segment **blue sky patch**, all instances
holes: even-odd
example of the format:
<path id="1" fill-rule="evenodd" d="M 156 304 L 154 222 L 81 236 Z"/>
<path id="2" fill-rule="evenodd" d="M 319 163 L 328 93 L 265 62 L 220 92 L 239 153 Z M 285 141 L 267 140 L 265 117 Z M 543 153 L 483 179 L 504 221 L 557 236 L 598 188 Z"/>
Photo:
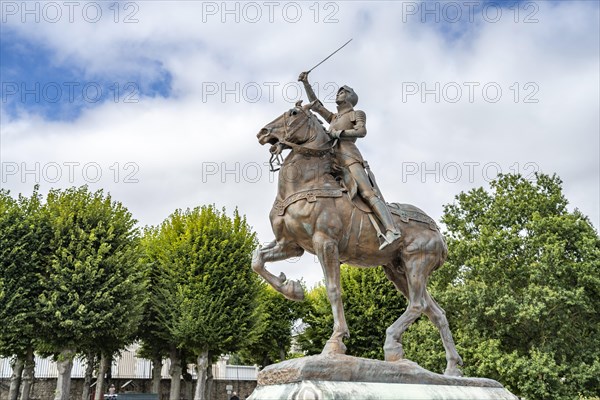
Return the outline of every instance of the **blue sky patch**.
<path id="1" fill-rule="evenodd" d="M 149 68 L 154 72 L 150 78 L 137 72 L 126 74 L 117 81 L 98 74 L 92 76 L 82 68 L 74 65 L 57 64 L 50 49 L 33 42 L 25 40 L 7 29 L 3 29 L 0 39 L 0 99 L 2 108 L 10 117 L 16 117 L 23 112 L 33 113 L 52 121 L 68 121 L 76 119 L 84 110 L 93 108 L 106 102 L 127 103 L 137 103 L 144 97 L 168 97 L 171 92 L 172 76 L 158 60 L 140 60 L 146 70 Z"/>

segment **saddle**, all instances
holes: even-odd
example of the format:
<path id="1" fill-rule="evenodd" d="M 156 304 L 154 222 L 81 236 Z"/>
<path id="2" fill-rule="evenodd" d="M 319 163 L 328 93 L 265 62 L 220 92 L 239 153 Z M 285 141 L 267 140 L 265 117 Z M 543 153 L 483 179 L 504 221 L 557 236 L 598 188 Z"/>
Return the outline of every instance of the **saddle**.
<path id="1" fill-rule="evenodd" d="M 284 215 L 288 206 L 298 201 L 303 200 L 310 202 L 315 202 L 320 198 L 333 198 L 347 196 L 355 208 L 367 215 L 371 223 L 379 236 L 384 236 L 382 231 L 384 228 L 380 221 L 375 217 L 372 208 L 358 195 L 357 184 L 346 168 L 337 170 L 335 175 L 336 179 L 341 186 L 337 189 L 313 189 L 301 191 L 289 196 L 282 200 L 277 199 L 273 205 L 273 210 L 280 216 Z M 426 224 L 430 229 L 435 231 L 439 229 L 435 221 L 422 211 L 412 205 L 397 203 L 385 203 L 392 214 L 398 216 L 401 222 L 408 224 L 411 220 Z M 383 199 L 374 177 L 365 160 L 364 165 L 372 185 L 379 197 Z"/>

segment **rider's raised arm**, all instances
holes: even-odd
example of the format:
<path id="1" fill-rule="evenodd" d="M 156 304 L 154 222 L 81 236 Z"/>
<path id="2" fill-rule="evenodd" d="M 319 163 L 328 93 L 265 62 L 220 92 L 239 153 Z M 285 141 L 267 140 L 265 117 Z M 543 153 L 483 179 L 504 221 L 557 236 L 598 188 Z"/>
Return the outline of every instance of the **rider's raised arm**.
<path id="1" fill-rule="evenodd" d="M 299 77 L 298 80 L 302 82 L 310 102 L 317 100 L 316 104 L 311 109 L 316 112 L 322 116 L 328 124 L 332 121 L 334 114 L 325 108 L 322 103 L 317 97 L 314 92 L 308 80 L 308 72 L 302 72 Z"/>
<path id="2" fill-rule="evenodd" d="M 302 72 L 299 76 L 298 80 L 302 82 L 303 84 L 308 97 L 309 102 L 312 102 L 318 99 L 314 92 L 309 82 L 308 81 L 308 72 Z"/>
<path id="3" fill-rule="evenodd" d="M 340 137 L 354 137 L 361 138 L 367 135 L 366 124 L 366 115 L 363 111 L 359 110 L 353 111 L 352 121 L 354 124 L 354 129 L 345 129 L 340 133 Z"/>

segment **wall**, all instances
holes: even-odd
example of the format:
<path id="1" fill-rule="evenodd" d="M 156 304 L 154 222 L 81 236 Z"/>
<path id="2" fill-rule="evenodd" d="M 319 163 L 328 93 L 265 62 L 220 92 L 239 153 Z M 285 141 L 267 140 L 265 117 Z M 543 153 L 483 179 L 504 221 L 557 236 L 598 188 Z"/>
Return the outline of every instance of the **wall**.
<path id="1" fill-rule="evenodd" d="M 208 400 L 229 400 L 226 390 L 226 385 L 233 385 L 233 390 L 237 392 L 241 400 L 250 395 L 256 386 L 256 381 L 226 380 L 213 380 L 213 384 L 212 397 Z M 50 378 L 46 379 L 35 379 L 32 389 L 31 400 L 53 400 L 56 383 L 56 378 Z M 151 381 L 147 379 L 133 379 L 124 391 L 150 393 Z M 81 400 L 81 394 L 83 390 L 83 379 L 72 379 L 71 383 L 70 400 Z M 163 379 L 161 382 L 161 391 L 159 400 L 169 400 L 170 379 Z M 10 383 L 10 379 L 0 379 L 0 400 L 8 400 L 8 390 Z M 112 379 L 111 382 L 118 388 L 130 380 L 128 379 Z M 186 396 L 185 384 L 182 380 L 181 397 L 182 400 L 193 400 Z"/>

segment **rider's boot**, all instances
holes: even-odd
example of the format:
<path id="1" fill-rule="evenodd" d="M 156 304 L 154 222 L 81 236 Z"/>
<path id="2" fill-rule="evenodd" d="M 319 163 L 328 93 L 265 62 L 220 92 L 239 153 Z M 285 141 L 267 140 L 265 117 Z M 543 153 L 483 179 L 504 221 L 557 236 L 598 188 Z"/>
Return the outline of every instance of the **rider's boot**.
<path id="1" fill-rule="evenodd" d="M 379 247 L 380 251 L 397 240 L 401 237 L 401 232 L 396 226 L 392 218 L 390 211 L 382 200 L 376 196 L 372 196 L 368 201 L 373 211 L 384 226 L 386 230 L 384 241 Z"/>

